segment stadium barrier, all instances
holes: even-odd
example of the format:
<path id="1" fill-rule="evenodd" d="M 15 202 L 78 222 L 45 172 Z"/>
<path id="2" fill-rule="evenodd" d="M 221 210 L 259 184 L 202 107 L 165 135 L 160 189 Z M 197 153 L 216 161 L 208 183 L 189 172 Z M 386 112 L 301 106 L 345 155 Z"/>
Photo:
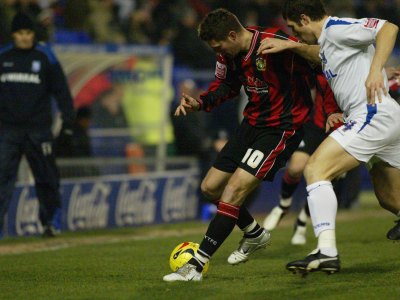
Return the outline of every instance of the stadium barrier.
<path id="1" fill-rule="evenodd" d="M 61 182 L 62 209 L 57 214 L 54 221 L 56 228 L 66 231 L 71 231 L 104 228 L 132 226 L 139 226 L 153 224 L 168 223 L 191 220 L 198 218 L 199 212 L 199 199 L 198 195 L 199 177 L 198 167 L 191 167 L 183 170 L 174 170 L 137 175 L 115 175 L 66 180 Z M 4 233 L 7 236 L 21 236 L 36 235 L 42 233 L 42 227 L 38 219 L 39 204 L 32 184 L 17 184 L 7 215 Z"/>

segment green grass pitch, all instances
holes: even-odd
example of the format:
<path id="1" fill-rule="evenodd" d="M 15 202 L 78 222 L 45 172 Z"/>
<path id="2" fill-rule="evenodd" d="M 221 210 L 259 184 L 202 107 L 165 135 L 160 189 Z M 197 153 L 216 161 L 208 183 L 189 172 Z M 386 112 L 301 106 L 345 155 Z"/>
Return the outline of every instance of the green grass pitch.
<path id="1" fill-rule="evenodd" d="M 335 274 L 313 273 L 305 278 L 285 271 L 286 262 L 303 257 L 317 245 L 309 225 L 307 246 L 290 246 L 294 215 L 289 215 L 273 233 L 271 246 L 254 254 L 247 263 L 234 267 L 227 264 L 226 259 L 241 238 L 241 233 L 236 229 L 211 260 L 209 272 L 202 282 L 164 283 L 161 278 L 169 272 L 168 260 L 170 252 L 178 243 L 185 241 L 200 242 L 206 229 L 207 223 L 195 222 L 159 226 L 73 233 L 64 233 L 55 239 L 27 238 L 6 239 L 0 242 L 0 299 L 204 299 L 325 299 L 400 299 L 400 243 L 389 242 L 385 236 L 388 229 L 392 227 L 395 218 L 380 208 L 371 193 L 363 193 L 360 207 L 350 211 L 338 211 L 337 240 L 342 262 L 342 272 Z"/>

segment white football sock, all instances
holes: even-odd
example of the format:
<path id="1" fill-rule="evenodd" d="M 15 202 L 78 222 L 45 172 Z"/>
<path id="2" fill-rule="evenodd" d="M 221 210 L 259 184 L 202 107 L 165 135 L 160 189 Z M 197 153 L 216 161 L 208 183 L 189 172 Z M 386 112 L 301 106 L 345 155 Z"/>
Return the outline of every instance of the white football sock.
<path id="1" fill-rule="evenodd" d="M 318 248 L 320 249 L 321 253 L 330 256 L 335 256 L 338 254 L 336 246 L 335 230 L 324 230 L 319 234 L 318 241 Z"/>
<path id="2" fill-rule="evenodd" d="M 290 197 L 285 199 L 281 198 L 280 201 L 280 206 L 287 208 L 291 206 L 292 202 L 292 197 Z"/>
<path id="3" fill-rule="evenodd" d="M 209 260 L 209 258 L 204 256 L 197 252 L 196 252 L 194 256 L 194 258 L 198 260 L 202 265 L 203 267 Z"/>
<path id="4" fill-rule="evenodd" d="M 337 254 L 335 235 L 335 221 L 337 210 L 337 199 L 330 181 L 320 181 L 307 186 L 309 210 L 314 230 L 315 236 L 318 237 L 318 248 L 322 247 L 321 252 L 326 255 L 333 256 L 338 255 Z M 331 253 L 336 253 L 335 255 Z"/>

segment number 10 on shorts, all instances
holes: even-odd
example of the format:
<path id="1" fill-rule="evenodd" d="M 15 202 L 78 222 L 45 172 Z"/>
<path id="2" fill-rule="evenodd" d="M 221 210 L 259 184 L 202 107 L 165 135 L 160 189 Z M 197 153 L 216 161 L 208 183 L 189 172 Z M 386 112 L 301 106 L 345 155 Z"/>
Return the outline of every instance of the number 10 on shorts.
<path id="1" fill-rule="evenodd" d="M 256 168 L 259 165 L 262 160 L 264 156 L 264 155 L 261 151 L 252 149 L 253 148 L 249 148 L 246 153 L 242 160 L 242 163 L 248 163 L 246 164 L 252 168 Z"/>

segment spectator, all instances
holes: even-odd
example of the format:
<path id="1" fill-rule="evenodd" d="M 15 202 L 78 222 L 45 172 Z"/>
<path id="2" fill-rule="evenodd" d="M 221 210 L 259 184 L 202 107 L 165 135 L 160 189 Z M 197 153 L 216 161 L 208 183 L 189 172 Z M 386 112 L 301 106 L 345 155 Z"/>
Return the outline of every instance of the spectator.
<path id="1" fill-rule="evenodd" d="M 17 0 L 2 0 L 4 1 L 0 1 L 0 44 L 4 44 L 8 43 L 12 41 L 11 34 L 11 23 L 12 19 L 15 14 L 15 4 Z"/>
<path id="2" fill-rule="evenodd" d="M 88 15 L 89 30 L 92 35 L 95 42 L 102 43 L 125 43 L 126 39 L 122 33 L 122 30 L 118 22 L 118 18 L 114 11 L 113 0 L 95 0 L 90 2 L 91 6 L 91 12 L 89 16 Z"/>
<path id="3" fill-rule="evenodd" d="M 92 127 L 97 128 L 127 128 L 128 124 L 125 115 L 123 111 L 121 102 L 123 94 L 122 87 L 118 86 L 115 86 L 101 93 L 98 97 L 96 101 L 93 105 Z"/>
<path id="4" fill-rule="evenodd" d="M 207 47 L 205 43 L 199 40 L 197 36 L 197 24 L 198 22 L 196 13 L 188 7 L 182 14 L 176 35 L 172 42 L 172 47 L 175 58 L 176 65 L 180 66 L 184 66 L 196 69 L 212 68 L 215 64 L 215 62 L 211 54 L 211 50 Z"/>
<path id="5" fill-rule="evenodd" d="M 65 17 L 65 25 L 67 29 L 75 31 L 84 31 L 88 30 L 88 18 L 86 18 L 90 15 L 91 9 L 90 11 L 89 0 L 68 0 L 65 4 L 64 19 Z"/>

